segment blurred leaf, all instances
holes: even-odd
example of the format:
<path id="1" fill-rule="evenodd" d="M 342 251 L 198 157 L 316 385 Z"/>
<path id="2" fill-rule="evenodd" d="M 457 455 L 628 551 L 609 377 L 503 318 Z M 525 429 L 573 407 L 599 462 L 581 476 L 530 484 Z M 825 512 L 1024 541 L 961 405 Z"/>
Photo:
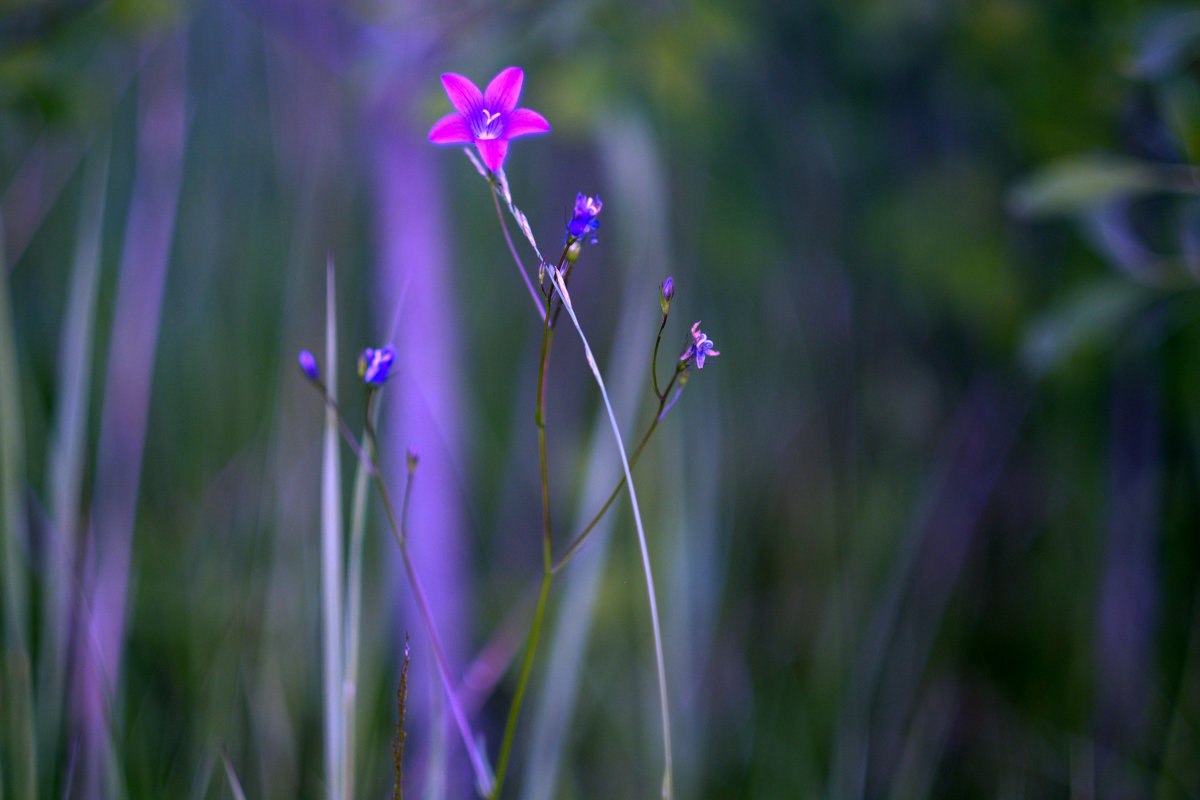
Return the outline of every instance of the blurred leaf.
<path id="1" fill-rule="evenodd" d="M 1171 132 L 1182 147 L 1189 162 L 1194 163 L 1200 160 L 1200 87 L 1189 77 L 1180 76 L 1165 82 L 1161 87 L 1158 98 L 1165 120 Z"/>
<path id="2" fill-rule="evenodd" d="M 1193 200 L 1182 209 L 1180 220 L 1180 229 L 1181 251 L 1184 263 L 1190 274 L 1200 281 L 1200 202 Z"/>
<path id="3" fill-rule="evenodd" d="M 1151 292 L 1138 285 L 1124 281 L 1110 279 L 1088 285 L 1078 290 L 1059 306 L 1037 319 L 1030 325 L 1021 348 L 1021 359 L 1027 370 L 1039 378 L 1056 370 L 1082 349 L 1114 337 L 1126 319 L 1149 300 Z"/>
<path id="4" fill-rule="evenodd" d="M 1024 216 L 1040 216 L 1076 213 L 1120 197 L 1166 190 L 1171 186 L 1165 175 L 1151 164 L 1123 157 L 1103 155 L 1069 157 L 1049 166 L 1014 187 L 1009 195 L 1009 206 L 1014 213 Z"/>
<path id="5" fill-rule="evenodd" d="M 1156 16 L 1147 24 L 1137 45 L 1135 54 L 1127 70 L 1132 77 L 1147 80 L 1162 78 L 1189 62 L 1200 50 L 1200 10 L 1175 10 Z"/>

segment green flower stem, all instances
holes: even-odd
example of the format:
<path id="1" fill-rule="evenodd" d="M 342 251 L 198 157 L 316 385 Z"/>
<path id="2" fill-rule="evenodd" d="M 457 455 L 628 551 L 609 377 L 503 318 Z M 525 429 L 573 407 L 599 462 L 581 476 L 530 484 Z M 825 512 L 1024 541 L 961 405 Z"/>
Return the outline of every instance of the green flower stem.
<path id="1" fill-rule="evenodd" d="M 552 565 L 551 523 L 545 431 L 545 379 L 548 367 L 549 354 L 553 339 L 552 319 L 548 314 L 543 320 L 543 331 L 539 366 L 535 420 L 538 432 L 543 518 L 543 572 L 539 596 L 517 686 L 509 711 L 497 763 L 496 780 L 492 796 L 493 800 L 499 796 L 506 773 L 520 710 L 526 692 L 543 620 L 546 602 L 553 574 Z"/>
<path id="2" fill-rule="evenodd" d="M 656 394 L 660 401 L 659 414 L 662 410 L 662 404 L 666 395 L 665 391 L 660 393 L 657 381 L 657 354 L 658 354 L 663 332 L 667 321 L 668 315 L 664 313 L 656 339 L 655 346 L 653 352 L 651 370 L 653 387 Z M 671 381 L 674 382 L 674 375 Z"/>

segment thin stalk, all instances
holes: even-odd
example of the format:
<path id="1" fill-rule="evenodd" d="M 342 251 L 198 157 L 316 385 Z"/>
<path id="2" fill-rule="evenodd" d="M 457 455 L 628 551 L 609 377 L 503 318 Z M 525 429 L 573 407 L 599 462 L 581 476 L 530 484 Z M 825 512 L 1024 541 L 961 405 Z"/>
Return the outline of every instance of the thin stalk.
<path id="1" fill-rule="evenodd" d="M 665 392 L 660 392 L 657 381 L 657 370 L 656 363 L 663 332 L 669 315 L 664 313 L 657 336 L 652 358 L 651 370 L 653 387 L 656 394 L 660 401 L 660 413 L 662 409 L 662 402 L 665 396 Z"/>
<path id="2" fill-rule="evenodd" d="M 580 337 L 588 365 L 598 386 L 614 436 L 624 472 L 637 534 L 648 595 L 652 628 L 655 647 L 658 684 L 661 708 L 664 755 L 664 772 L 661 790 L 663 800 L 669 800 L 673 796 L 672 773 L 672 747 L 671 742 L 669 708 L 661 630 L 647 542 L 630 468 L 623 441 L 608 394 L 588 341 L 582 329 L 559 271 L 551 267 L 550 276 L 571 319 Z"/>
<path id="3" fill-rule="evenodd" d="M 534 302 L 540 316 L 544 320 L 546 316 L 546 310 L 543 305 L 543 298 L 534 287 L 519 256 L 516 251 L 515 247 L 503 218 L 503 214 L 500 206 L 494 180 L 489 180 L 489 185 L 495 208 L 508 249 Z"/>
<path id="4" fill-rule="evenodd" d="M 235 800 L 246 800 L 246 796 L 224 746 L 222 745 L 221 752 L 221 756 L 228 781 Z"/>
<path id="5" fill-rule="evenodd" d="M 344 721 L 342 675 L 344 653 L 342 639 L 343 612 L 342 607 L 342 504 L 340 474 L 340 451 L 338 443 L 340 416 L 336 411 L 336 382 L 332 380 L 326 392 L 331 401 L 326 410 L 322 465 L 322 480 L 321 569 L 323 636 L 325 736 L 324 749 L 327 792 L 330 800 L 340 800 L 343 787 L 343 749 L 345 745 L 342 728 Z M 332 257 L 327 265 L 326 363 L 331 376 L 338 375 L 335 286 Z"/>
<path id="6" fill-rule="evenodd" d="M 421 583 L 409 556 L 404 528 L 413 473 L 409 471 L 401 516 L 396 516 L 390 494 L 377 463 L 368 454 L 374 452 L 376 438 L 373 425 L 368 421 L 364 443 L 360 445 L 321 381 L 311 381 L 313 387 L 322 393 L 329 413 L 336 415 L 342 436 L 375 482 L 392 534 L 400 549 L 407 574 L 417 600 L 422 619 L 433 643 L 439 674 L 475 772 L 480 794 L 486 796 L 490 794 L 492 782 L 486 760 L 478 749 L 451 679 L 447 660 Z"/>
<path id="7" fill-rule="evenodd" d="M 373 451 L 368 440 L 357 466 L 352 499 L 352 511 L 347 576 L 346 646 L 343 697 L 345 705 L 345 757 L 347 765 L 344 775 L 343 797 L 354 798 L 354 785 L 356 741 L 356 703 L 359 660 L 364 534 L 365 530 L 371 459 Z M 378 393 L 373 391 L 367 395 L 364 425 L 372 425 L 377 421 L 380 403 L 373 402 Z"/>
<path id="8" fill-rule="evenodd" d="M 539 596 L 518 682 L 510 707 L 497 763 L 496 782 L 492 796 L 493 800 L 499 796 L 507 769 L 517 722 L 530 677 L 553 573 L 551 523 L 545 429 L 545 379 L 548 367 L 548 358 L 553 339 L 552 318 L 548 315 L 543 321 L 543 332 L 539 365 L 535 419 L 538 435 L 543 517 L 543 572 Z"/>
<path id="9" fill-rule="evenodd" d="M 557 573 L 572 557 L 582 545 L 588 536 L 604 516 L 626 483 L 625 475 L 622 476 L 601 508 L 575 539 L 552 568 L 552 573 Z M 678 368 L 673 374 L 671 380 L 667 385 L 666 390 L 659 395 L 659 403 L 658 408 L 651 423 L 629 461 L 631 468 L 636 465 L 643 451 L 661 419 L 666 399 L 680 372 Z"/>
<path id="10" fill-rule="evenodd" d="M 406 573 L 417 603 L 419 612 L 432 643 L 435 659 L 450 707 L 474 770 L 479 793 L 484 796 L 491 796 L 493 781 L 490 771 L 473 735 L 465 713 L 454 689 L 447 658 L 431 612 L 426 594 L 409 554 L 405 526 L 415 469 L 410 468 L 407 475 L 400 518 L 396 516 L 390 493 L 377 464 L 373 464 L 372 474 L 393 535 L 400 550 Z M 368 427 L 368 441 L 373 443 L 375 439 L 373 428 Z"/>
<path id="11" fill-rule="evenodd" d="M 7 760 L 12 770 L 8 778 L 14 796 L 22 799 L 35 797 L 37 792 L 36 774 L 37 754 L 27 623 L 29 604 L 28 582 L 19 548 L 26 535 L 22 495 L 25 465 L 25 445 L 15 333 L 7 275 L 0 271 L 0 509 L 0 551 L 3 588 L 0 598 L 4 606 L 4 615 L 0 625 L 0 672 L 5 684 L 0 693 L 0 766 Z M 0 229 L 0 265 L 7 263 Z"/>

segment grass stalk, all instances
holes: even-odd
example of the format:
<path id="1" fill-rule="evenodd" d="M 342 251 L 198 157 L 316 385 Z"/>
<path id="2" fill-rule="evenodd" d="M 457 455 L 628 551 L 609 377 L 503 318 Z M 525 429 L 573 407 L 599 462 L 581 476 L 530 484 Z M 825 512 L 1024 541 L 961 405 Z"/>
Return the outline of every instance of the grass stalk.
<path id="1" fill-rule="evenodd" d="M 224 747 L 222 745 L 221 756 L 226 776 L 230 785 L 230 789 L 236 800 L 246 800 L 246 796 L 232 764 Z"/>
<path id="2" fill-rule="evenodd" d="M 17 799 L 32 798 L 36 795 L 37 746 L 33 726 L 32 692 L 27 630 L 28 586 L 19 551 L 19 541 L 24 538 L 24 515 L 22 499 L 25 443 L 15 336 L 7 275 L 0 272 L 0 503 L 4 513 L 0 521 L 0 554 L 4 560 L 2 569 L 4 614 L 2 619 L 3 637 L 0 641 L 0 668 L 4 683 L 0 707 L 3 716 L 0 720 L 0 772 L 9 770 L 8 778 L 0 774 L 0 795 L 5 795 L 5 779 Z M 6 264 L 3 241 L 0 237 L 0 264 Z"/>
<path id="3" fill-rule="evenodd" d="M 664 770 L 661 793 L 664 800 L 669 800 L 673 796 L 672 773 L 672 753 L 668 696 L 666 682 L 662 638 L 652 572 L 645 533 L 630 466 L 623 440 L 603 379 L 588 341 L 576 314 L 560 270 L 552 267 L 547 270 L 581 340 L 586 360 L 599 389 L 616 443 L 628 490 L 641 556 L 644 575 L 647 588 L 655 650 L 659 695 L 661 709 L 664 756 Z"/>
<path id="4" fill-rule="evenodd" d="M 321 575 L 323 634 L 323 687 L 325 732 L 324 749 L 327 795 L 331 800 L 339 800 L 344 785 L 343 740 L 342 726 L 344 722 L 342 676 L 344 653 L 342 642 L 342 504 L 340 474 L 339 417 L 334 407 L 326 407 L 322 463 Z M 326 273 L 326 347 L 325 360 L 330 377 L 327 392 L 332 404 L 336 404 L 337 347 L 336 300 L 333 261 L 329 257 Z"/>
<path id="5" fill-rule="evenodd" d="M 106 136 L 96 143 L 85 168 L 76 253 L 74 258 L 60 344 L 56 377 L 60 386 L 51 442 L 49 448 L 47 481 L 55 534 L 45 556 L 44 571 L 46 606 L 40 674 L 39 718 L 43 743 L 52 748 L 57 741 L 64 700 L 66 664 L 72 590 L 80 525 L 80 511 L 89 410 L 105 198 L 108 182 L 109 143 Z"/>

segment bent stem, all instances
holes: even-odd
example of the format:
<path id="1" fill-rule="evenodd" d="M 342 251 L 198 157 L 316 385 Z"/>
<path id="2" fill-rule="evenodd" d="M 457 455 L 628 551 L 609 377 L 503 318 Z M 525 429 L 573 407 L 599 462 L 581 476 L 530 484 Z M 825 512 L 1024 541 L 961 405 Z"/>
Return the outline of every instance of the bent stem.
<path id="1" fill-rule="evenodd" d="M 664 312 L 656 339 L 655 346 L 653 351 L 651 369 L 653 387 L 656 395 L 660 401 L 660 406 L 659 411 L 661 414 L 662 406 L 666 392 L 660 392 L 657 381 L 657 357 L 663 333 L 668 317 Z M 671 381 L 674 382 L 674 375 Z M 668 392 L 670 387 L 668 385 Z"/>
<path id="2" fill-rule="evenodd" d="M 581 328 L 559 269 L 551 267 L 548 271 L 552 281 L 580 337 L 586 360 L 599 389 L 616 443 L 627 485 L 638 539 L 648 596 L 655 649 L 661 710 L 664 753 L 664 773 L 662 785 L 662 797 L 667 800 L 672 797 L 672 753 L 668 696 L 666 682 L 662 638 L 653 579 L 645 533 L 630 467 L 623 440 L 602 377 L 587 339 Z"/>
<path id="3" fill-rule="evenodd" d="M 543 306 L 543 299 L 533 285 L 519 256 L 516 251 L 501 210 L 494 180 L 489 180 L 489 185 L 495 208 L 508 249 L 534 302 L 540 316 L 544 321 L 546 317 L 546 310 Z"/>
<path id="4" fill-rule="evenodd" d="M 545 430 L 545 379 L 548 367 L 548 358 L 553 338 L 552 318 L 546 315 L 543 319 L 543 332 L 539 365 L 535 421 L 538 431 L 538 436 L 543 518 L 543 575 L 533 622 L 524 656 L 520 675 L 507 718 L 498 760 L 493 800 L 499 796 L 507 769 L 517 722 L 530 676 L 544 615 L 546 602 L 553 574 L 552 563 L 551 524 Z"/>

